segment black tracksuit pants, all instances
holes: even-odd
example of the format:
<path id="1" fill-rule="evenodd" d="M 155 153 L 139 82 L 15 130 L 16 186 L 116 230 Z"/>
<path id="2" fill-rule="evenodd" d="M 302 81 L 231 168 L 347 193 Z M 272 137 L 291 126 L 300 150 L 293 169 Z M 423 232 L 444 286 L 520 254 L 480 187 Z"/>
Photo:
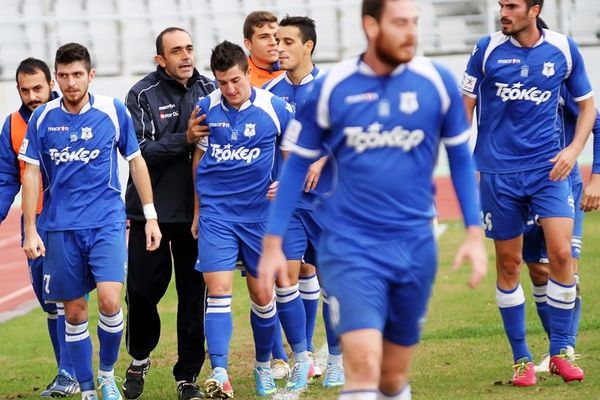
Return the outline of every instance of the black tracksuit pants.
<path id="1" fill-rule="evenodd" d="M 178 299 L 177 312 L 177 330 L 178 360 L 173 369 L 174 378 L 178 381 L 194 381 L 199 373 L 205 358 L 204 339 L 204 306 L 205 286 L 202 274 L 194 269 L 197 258 L 197 243 L 190 231 L 191 223 L 159 223 L 162 239 L 160 247 L 154 252 L 146 252 L 145 222 L 131 221 L 128 250 L 128 268 L 126 292 L 126 301 L 128 308 L 126 332 L 126 341 L 128 353 L 135 359 L 143 359 L 148 357 L 159 341 L 161 326 L 157 305 L 167 290 L 171 277 L 173 266 L 175 273 L 175 280 Z"/>

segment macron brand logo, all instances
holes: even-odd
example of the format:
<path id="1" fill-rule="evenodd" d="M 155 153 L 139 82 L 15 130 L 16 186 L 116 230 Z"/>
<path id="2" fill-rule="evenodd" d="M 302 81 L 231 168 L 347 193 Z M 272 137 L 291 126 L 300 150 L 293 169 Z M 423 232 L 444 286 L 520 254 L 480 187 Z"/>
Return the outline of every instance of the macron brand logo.
<path id="1" fill-rule="evenodd" d="M 59 126 L 55 127 L 48 127 L 47 130 L 49 132 L 67 132 L 69 131 L 69 127 L 67 126 Z"/>
<path id="2" fill-rule="evenodd" d="M 49 149 L 49 154 L 52 161 L 57 165 L 62 163 L 73 162 L 84 162 L 82 163 L 87 164 L 92 160 L 96 159 L 100 153 L 100 149 L 89 150 L 82 148 L 76 151 L 70 151 L 68 146 L 62 150 L 54 149 Z"/>
<path id="3" fill-rule="evenodd" d="M 215 158 L 217 162 L 221 162 L 233 160 L 238 161 L 244 161 L 249 164 L 255 159 L 259 157 L 261 152 L 261 148 L 252 148 L 250 149 L 243 146 L 235 149 L 229 144 L 222 146 L 218 144 L 211 144 L 210 145 L 212 149 L 211 156 Z"/>
<path id="4" fill-rule="evenodd" d="M 509 84 L 497 82 L 495 85 L 498 89 L 496 95 L 501 98 L 503 102 L 519 100 L 531 101 L 538 105 L 547 101 L 552 97 L 552 91 L 540 91 L 537 87 L 527 88 L 523 88 L 523 83 L 515 83 L 509 86 Z"/>
<path id="5" fill-rule="evenodd" d="M 364 93 L 347 96 L 345 99 L 345 103 L 350 105 L 352 104 L 365 103 L 377 101 L 379 97 L 378 93 L 372 92 L 366 92 L 368 93 Z"/>
<path id="6" fill-rule="evenodd" d="M 498 59 L 497 62 L 499 64 L 520 64 L 521 62 L 521 60 L 516 58 L 511 58 L 507 59 Z"/>
<path id="7" fill-rule="evenodd" d="M 406 152 L 408 152 L 419 145 L 424 139 L 425 135 L 424 131 L 420 129 L 409 131 L 400 126 L 396 126 L 392 130 L 386 131 L 381 130 L 383 125 L 376 123 L 372 123 L 365 131 L 363 127 L 348 127 L 343 130 L 346 137 L 346 146 L 355 148 L 358 153 L 362 153 L 367 150 L 386 147 L 391 147 L 399 148 Z"/>

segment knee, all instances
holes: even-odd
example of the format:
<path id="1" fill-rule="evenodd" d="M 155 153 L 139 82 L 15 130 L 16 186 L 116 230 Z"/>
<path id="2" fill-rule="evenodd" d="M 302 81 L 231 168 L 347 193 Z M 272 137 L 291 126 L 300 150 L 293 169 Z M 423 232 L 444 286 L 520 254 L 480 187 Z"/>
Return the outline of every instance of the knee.
<path id="1" fill-rule="evenodd" d="M 408 370 L 404 371 L 400 371 L 396 370 L 390 371 L 383 370 L 381 373 L 380 386 L 380 390 L 385 393 L 390 394 L 394 394 L 399 392 L 407 385 L 408 381 Z"/>
<path id="2" fill-rule="evenodd" d="M 69 301 L 64 303 L 65 309 L 64 307 L 66 321 L 72 324 L 79 324 L 87 321 L 88 317 L 87 308 L 87 302 L 83 299 L 77 299 L 79 300 Z"/>
<path id="3" fill-rule="evenodd" d="M 548 266 L 544 264 L 533 263 L 528 265 L 529 273 L 531 281 L 535 285 L 543 285 L 547 283 L 549 276 L 549 271 Z"/>
<path id="4" fill-rule="evenodd" d="M 572 258 L 570 246 L 562 246 L 561 248 L 557 249 L 549 254 L 550 261 L 561 268 L 565 268 L 569 267 L 573 270 L 572 262 Z"/>
<path id="5" fill-rule="evenodd" d="M 381 375 L 381 360 L 378 359 L 375 354 L 368 354 L 367 352 L 357 349 L 357 351 L 347 352 L 344 353 L 344 358 L 346 381 L 364 385 L 373 385 L 380 381 Z M 350 353 L 355 353 L 353 357 Z"/>
<path id="6" fill-rule="evenodd" d="M 208 296 L 217 296 L 230 295 L 232 291 L 230 285 L 223 283 L 225 282 L 214 281 L 206 284 Z"/>
<path id="7" fill-rule="evenodd" d="M 107 315 L 113 315 L 117 313 L 121 308 L 120 296 L 104 296 L 98 299 L 99 305 L 99 310 L 102 314 Z"/>
<path id="8" fill-rule="evenodd" d="M 273 300 L 273 293 L 270 291 L 256 291 L 251 293 L 251 301 L 259 306 L 265 306 L 272 302 Z"/>
<path id="9" fill-rule="evenodd" d="M 519 277 L 521 272 L 521 268 L 522 258 L 519 254 L 502 254 L 497 256 L 497 263 L 498 273 L 506 277 Z"/>

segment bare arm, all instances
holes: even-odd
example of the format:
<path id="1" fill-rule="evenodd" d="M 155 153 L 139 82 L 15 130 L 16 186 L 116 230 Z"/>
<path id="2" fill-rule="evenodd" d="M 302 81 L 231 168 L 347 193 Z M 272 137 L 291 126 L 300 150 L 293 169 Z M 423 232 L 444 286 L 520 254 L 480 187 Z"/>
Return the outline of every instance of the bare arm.
<path id="1" fill-rule="evenodd" d="M 22 188 L 23 192 L 22 197 L 22 208 L 24 220 L 24 235 L 23 250 L 28 258 L 33 259 L 45 255 L 45 248 L 36 228 L 36 212 L 40 190 L 40 169 L 38 165 L 27 163 L 25 169 Z"/>
<path id="2" fill-rule="evenodd" d="M 140 154 L 129 161 L 130 173 L 144 209 L 144 214 L 147 220 L 145 229 L 146 235 L 146 250 L 153 251 L 159 247 L 162 236 L 158 224 L 158 218 L 154 207 L 151 183 L 147 167 L 143 157 Z"/>
<path id="3" fill-rule="evenodd" d="M 465 109 L 467 117 L 467 121 L 472 124 L 475 107 L 476 107 L 477 99 L 466 95 L 463 95 L 463 100 L 465 105 Z"/>
<path id="4" fill-rule="evenodd" d="M 198 237 L 198 229 L 199 207 L 199 200 L 196 189 L 196 177 L 199 163 L 205 152 L 200 148 L 196 146 L 193 156 L 192 161 L 192 173 L 194 193 L 194 215 L 192 223 L 191 231 L 194 238 L 197 239 Z"/>

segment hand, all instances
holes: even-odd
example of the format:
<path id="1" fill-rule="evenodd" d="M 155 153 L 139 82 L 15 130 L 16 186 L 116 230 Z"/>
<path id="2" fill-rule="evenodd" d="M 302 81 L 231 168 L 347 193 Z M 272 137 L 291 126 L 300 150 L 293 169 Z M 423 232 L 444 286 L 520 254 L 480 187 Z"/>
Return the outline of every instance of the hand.
<path id="1" fill-rule="evenodd" d="M 208 125 L 203 123 L 206 118 L 206 114 L 204 114 L 199 117 L 197 117 L 200 107 L 196 105 L 193 110 L 188 121 L 188 126 L 186 134 L 187 142 L 191 144 L 198 142 L 201 138 L 209 135 L 210 131 Z"/>
<path id="2" fill-rule="evenodd" d="M 458 270 L 461 265 L 465 260 L 470 260 L 472 272 L 468 284 L 468 286 L 472 289 L 479 285 L 479 284 L 487 274 L 487 252 L 485 247 L 483 229 L 480 227 L 472 226 L 467 228 L 467 236 L 458 250 L 454 260 L 452 270 L 454 271 Z"/>
<path id="3" fill-rule="evenodd" d="M 193 218 L 193 219 L 191 227 L 191 233 L 194 238 L 194 239 L 198 239 L 198 234 L 199 222 L 198 224 L 199 219 L 199 215 L 195 214 Z"/>
<path id="4" fill-rule="evenodd" d="M 577 160 L 579 153 L 570 145 L 560 151 L 555 157 L 550 160 L 551 163 L 555 164 L 550 173 L 550 180 L 554 181 L 558 181 L 566 179 L 569 175 Z"/>
<path id="5" fill-rule="evenodd" d="M 592 174 L 589 182 L 585 185 L 583 193 L 582 201 L 580 206 L 583 211 L 587 212 L 597 210 L 600 208 L 600 174 Z"/>
<path id="6" fill-rule="evenodd" d="M 162 236 L 160 229 L 158 225 L 158 221 L 155 219 L 148 219 L 145 226 L 146 244 L 146 251 L 153 251 L 159 248 Z"/>
<path id="7" fill-rule="evenodd" d="M 263 248 L 262 255 L 260 258 L 258 268 L 258 281 L 260 287 L 264 290 L 273 290 L 273 286 L 275 281 L 276 276 L 279 276 L 282 287 L 287 287 L 290 285 L 287 268 L 287 261 L 282 250 L 282 238 L 277 236 L 266 235 L 263 240 Z"/>
<path id="8" fill-rule="evenodd" d="M 24 239 L 22 247 L 24 251 L 27 258 L 31 259 L 35 259 L 41 256 L 45 256 L 45 247 L 43 242 L 36 229 L 25 232 Z"/>
<path id="9" fill-rule="evenodd" d="M 267 195 L 268 200 L 272 201 L 275 199 L 278 189 L 279 185 L 279 181 L 273 181 L 269 187 Z"/>
<path id="10" fill-rule="evenodd" d="M 317 185 L 323 168 L 327 161 L 327 155 L 319 159 L 311 164 L 307 173 L 305 184 L 305 193 L 315 189 Z"/>

